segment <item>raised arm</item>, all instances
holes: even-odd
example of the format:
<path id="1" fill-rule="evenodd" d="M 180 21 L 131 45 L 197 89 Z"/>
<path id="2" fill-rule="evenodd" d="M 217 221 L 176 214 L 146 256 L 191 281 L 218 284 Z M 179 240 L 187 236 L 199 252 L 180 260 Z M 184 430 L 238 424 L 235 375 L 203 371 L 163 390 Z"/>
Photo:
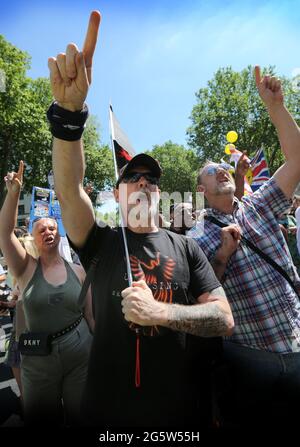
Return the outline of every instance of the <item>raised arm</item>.
<path id="1" fill-rule="evenodd" d="M 256 65 L 255 74 L 256 84 L 261 98 L 265 105 L 272 121 L 277 131 L 280 142 L 281 148 L 286 160 L 285 164 L 275 173 L 274 178 L 281 189 L 287 197 L 292 197 L 295 189 L 300 180 L 300 130 L 295 121 L 287 109 L 284 104 L 284 98 L 280 80 L 273 77 L 267 76 L 261 77 L 260 68 Z"/>
<path id="2" fill-rule="evenodd" d="M 20 161 L 18 172 L 9 172 L 5 178 L 7 190 L 7 194 L 3 205 L 0 212 L 0 246 L 5 258 L 10 271 L 15 278 L 20 278 L 24 273 L 29 262 L 30 257 L 29 256 L 15 235 L 14 230 L 17 220 L 18 205 L 20 193 L 23 180 L 23 170 L 24 168 L 23 161 Z"/>
<path id="3" fill-rule="evenodd" d="M 246 150 L 245 152 L 244 150 L 238 161 L 236 166 L 235 175 L 235 182 L 236 188 L 235 195 L 240 201 L 244 194 L 245 180 L 245 176 L 249 168 L 250 164 L 249 160 L 246 154 Z"/>
<path id="4" fill-rule="evenodd" d="M 82 139 L 77 133 L 77 128 L 83 127 L 82 120 L 84 104 L 91 81 L 93 56 L 96 45 L 101 15 L 98 11 L 93 11 L 90 18 L 87 34 L 82 52 L 79 51 L 76 45 L 72 43 L 67 46 L 66 53 L 61 53 L 55 58 L 49 58 L 48 62 L 52 92 L 57 104 L 62 109 L 56 108 L 49 118 L 55 120 L 59 114 L 60 123 L 56 127 L 55 137 L 53 143 L 53 167 L 56 192 L 61 205 L 63 221 L 70 239 L 79 248 L 83 246 L 89 232 L 95 221 L 94 211 L 90 200 L 83 188 L 83 182 L 85 167 Z M 64 128 L 69 135 L 75 130 L 75 136 L 64 136 Z M 78 121 L 78 126 L 73 124 Z"/>

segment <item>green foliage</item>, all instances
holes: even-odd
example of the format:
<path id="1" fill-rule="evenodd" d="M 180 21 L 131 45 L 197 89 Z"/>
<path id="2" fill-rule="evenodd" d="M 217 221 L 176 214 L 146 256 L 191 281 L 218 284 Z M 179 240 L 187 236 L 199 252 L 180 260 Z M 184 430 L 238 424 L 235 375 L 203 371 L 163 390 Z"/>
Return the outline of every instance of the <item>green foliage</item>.
<path id="1" fill-rule="evenodd" d="M 115 227 L 119 225 L 118 214 L 117 208 L 115 209 L 117 210 L 104 213 L 98 210 L 96 210 L 96 217 L 97 221 L 105 222 L 105 223 L 111 227 Z"/>
<path id="2" fill-rule="evenodd" d="M 4 192 L 4 185 L 3 178 L 7 171 L 17 169 L 20 159 L 24 160 L 26 165 L 24 190 L 30 191 L 35 179 L 41 185 L 45 184 L 48 171 L 51 165 L 51 137 L 45 117 L 45 102 L 49 103 L 51 97 L 49 84 L 48 80 L 42 79 L 30 80 L 25 74 L 30 65 L 30 59 L 27 53 L 22 51 L 5 41 L 4 37 L 0 35 L 0 68 L 5 74 L 5 91 L 0 93 L 0 119 L 1 123 L 0 134 L 0 203 L 2 203 Z"/>
<path id="3" fill-rule="evenodd" d="M 94 116 L 90 116 L 88 120 L 83 139 L 84 140 L 85 156 L 86 163 L 85 182 L 91 183 L 96 190 L 102 190 L 113 186 L 115 182 L 114 179 L 114 167 L 112 153 L 111 149 L 106 145 L 100 145 L 100 139 L 99 124 Z"/>
<path id="4" fill-rule="evenodd" d="M 260 98 L 257 91 L 252 66 L 248 67 L 240 72 L 233 71 L 231 67 L 220 68 L 209 82 L 207 88 L 201 88 L 196 94 L 197 102 L 192 111 L 191 118 L 192 124 L 187 131 L 190 146 L 195 149 L 199 157 L 201 164 L 207 159 L 218 161 L 224 156 L 224 148 L 226 144 L 226 135 L 229 130 L 234 130 L 240 135 L 236 145 L 237 149 L 244 150 L 251 156 L 263 145 L 272 174 L 282 164 L 283 159 L 276 131 Z M 300 112 L 299 107 L 300 93 L 293 92 L 291 80 L 283 79 L 283 83 L 285 95 L 285 102 L 290 111 L 296 119 L 300 120 Z M 263 71 L 275 76 L 275 67 L 269 67 Z"/>
<path id="5" fill-rule="evenodd" d="M 199 165 L 199 161 L 194 151 L 190 149 L 185 149 L 184 146 L 173 143 L 169 141 L 160 146 L 156 144 L 152 150 L 147 153 L 158 160 L 161 165 L 163 173 L 161 178 L 160 189 L 170 194 L 173 192 L 177 191 L 181 193 L 183 198 L 184 192 L 194 192 L 196 184 L 197 170 Z"/>

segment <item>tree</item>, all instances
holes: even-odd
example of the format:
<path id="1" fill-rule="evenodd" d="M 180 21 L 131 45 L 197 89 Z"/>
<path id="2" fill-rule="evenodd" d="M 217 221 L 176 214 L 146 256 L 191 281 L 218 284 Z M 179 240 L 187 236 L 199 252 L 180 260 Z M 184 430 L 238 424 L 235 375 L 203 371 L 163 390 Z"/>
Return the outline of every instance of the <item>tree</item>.
<path id="1" fill-rule="evenodd" d="M 116 205 L 116 210 L 104 213 L 100 211 L 102 210 L 96 209 L 96 219 L 97 221 L 106 222 L 104 223 L 112 227 L 115 227 L 119 225 L 118 212 L 117 206 Z"/>
<path id="2" fill-rule="evenodd" d="M 233 71 L 231 67 L 221 68 L 217 71 L 213 79 L 208 82 L 208 86 L 199 90 L 196 94 L 197 102 L 192 111 L 191 116 L 192 124 L 187 131 L 190 146 L 195 149 L 199 157 L 201 164 L 208 159 L 218 162 L 224 155 L 224 148 L 226 144 L 226 135 L 229 130 L 236 130 L 240 136 L 235 146 L 240 150 L 246 150 L 251 157 L 263 144 L 272 174 L 282 164 L 283 159 L 276 131 L 260 98 L 257 91 L 252 66 L 248 67 L 240 72 Z M 282 79 L 285 93 L 285 103 L 298 122 L 300 122 L 300 93 L 294 90 L 291 79 Z M 263 71 L 275 76 L 275 67 L 269 67 Z"/>
<path id="3" fill-rule="evenodd" d="M 199 161 L 194 151 L 190 149 L 185 149 L 184 146 L 176 144 L 171 141 L 168 141 L 161 146 L 155 145 L 151 151 L 147 152 L 149 155 L 158 160 L 162 168 L 163 173 L 161 178 L 160 189 L 171 194 L 172 192 L 179 191 L 184 199 L 183 192 L 194 192 L 196 184 L 197 170 L 199 166 Z"/>
<path id="4" fill-rule="evenodd" d="M 51 154 L 52 138 L 46 117 L 46 111 L 52 100 L 50 84 L 47 78 L 40 78 L 33 80 L 26 76 L 26 72 L 30 67 L 30 58 L 28 54 L 20 50 L 8 42 L 0 34 L 0 69 L 5 75 L 5 90 L 0 92 L 0 208 L 5 196 L 4 185 L 4 177 L 8 171 L 16 169 L 21 159 L 25 162 L 24 187 L 24 192 L 30 192 L 33 186 L 42 186 L 47 187 L 47 175 L 51 168 Z M 86 182 L 91 182 L 96 190 L 112 185 L 114 176 L 112 156 L 108 146 L 101 146 L 99 128 L 95 117 L 91 116 L 88 121 L 84 136 L 86 159 Z"/>
<path id="5" fill-rule="evenodd" d="M 26 177 L 25 190 L 29 191 L 32 185 L 31 179 L 35 179 L 40 183 L 46 180 L 46 176 L 51 164 L 51 136 L 46 121 L 44 104 L 51 96 L 48 81 L 42 79 L 32 80 L 26 76 L 26 71 L 30 66 L 30 59 L 28 54 L 15 47 L 0 36 L 0 69 L 5 75 L 5 90 L 0 93 L 0 119 L 1 123 L 0 134 L 0 206 L 4 198 L 4 177 L 9 170 L 16 169 L 21 158 L 26 164 L 25 179 Z"/>
<path id="6" fill-rule="evenodd" d="M 86 169 L 85 176 L 86 174 L 86 181 L 91 182 L 96 190 L 106 189 L 112 187 L 115 183 L 113 158 L 112 153 L 108 145 L 100 145 L 100 127 L 95 116 L 90 116 L 87 122 L 87 125 L 83 135 L 84 147 L 85 151 Z"/>

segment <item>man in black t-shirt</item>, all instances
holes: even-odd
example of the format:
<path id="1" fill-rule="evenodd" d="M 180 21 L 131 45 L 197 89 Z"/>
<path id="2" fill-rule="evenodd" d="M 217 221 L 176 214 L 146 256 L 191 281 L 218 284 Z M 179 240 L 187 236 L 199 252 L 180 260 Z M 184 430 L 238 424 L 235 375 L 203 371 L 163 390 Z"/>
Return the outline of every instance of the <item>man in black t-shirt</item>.
<path id="1" fill-rule="evenodd" d="M 123 169 L 116 186 L 115 195 L 125 219 L 130 265 L 134 281 L 129 287 L 123 246 L 120 230 L 97 226 L 91 202 L 83 188 L 84 162 L 80 129 L 83 125 L 84 103 L 91 80 L 92 56 L 95 48 L 100 17 L 99 12 L 92 12 L 82 57 L 74 43 L 68 46 L 65 54 L 49 60 L 53 96 L 58 103 L 49 109 L 48 115 L 54 137 L 53 150 L 53 165 L 56 189 L 61 206 L 64 223 L 72 246 L 79 254 L 81 261 L 87 271 L 95 254 L 100 252 L 101 256 L 92 283 L 96 323 L 87 381 L 83 402 L 83 415 L 90 425 L 141 426 L 187 424 L 195 421 L 198 412 L 195 374 L 194 351 L 189 336 L 214 337 L 231 334 L 233 327 L 233 319 L 226 297 L 207 260 L 195 242 L 182 236 L 158 228 L 154 219 L 160 192 L 159 188 L 160 166 L 154 159 L 145 154 L 136 155 Z M 198 378 L 204 396 L 209 385 Z"/>

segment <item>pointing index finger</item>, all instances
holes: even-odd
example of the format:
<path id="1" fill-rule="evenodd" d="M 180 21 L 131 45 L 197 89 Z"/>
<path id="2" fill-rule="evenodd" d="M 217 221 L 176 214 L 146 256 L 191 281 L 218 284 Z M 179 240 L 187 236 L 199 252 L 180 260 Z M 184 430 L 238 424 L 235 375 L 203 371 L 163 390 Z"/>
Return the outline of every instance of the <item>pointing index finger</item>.
<path id="1" fill-rule="evenodd" d="M 258 87 L 261 82 L 261 77 L 260 68 L 259 66 L 255 66 L 255 76 L 256 86 Z"/>
<path id="2" fill-rule="evenodd" d="M 88 71 L 88 75 L 89 83 L 91 80 L 91 73 L 92 61 L 97 41 L 98 33 L 101 18 L 100 11 L 93 11 L 90 16 L 89 23 L 85 40 L 83 47 L 83 53 L 87 70 Z"/>
<path id="3" fill-rule="evenodd" d="M 24 166 L 24 162 L 21 160 L 19 163 L 18 174 L 17 172 L 18 178 L 22 179 L 23 175 Z"/>

